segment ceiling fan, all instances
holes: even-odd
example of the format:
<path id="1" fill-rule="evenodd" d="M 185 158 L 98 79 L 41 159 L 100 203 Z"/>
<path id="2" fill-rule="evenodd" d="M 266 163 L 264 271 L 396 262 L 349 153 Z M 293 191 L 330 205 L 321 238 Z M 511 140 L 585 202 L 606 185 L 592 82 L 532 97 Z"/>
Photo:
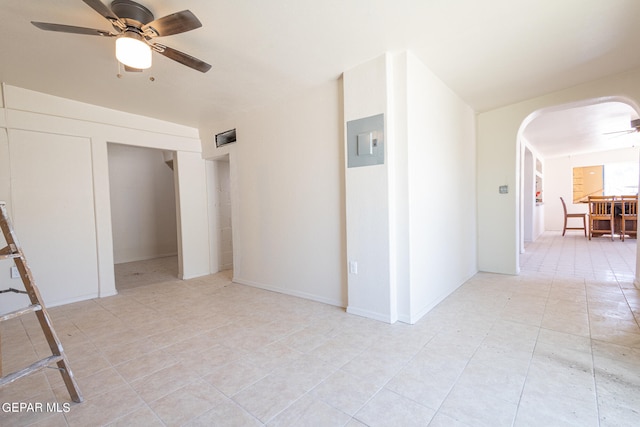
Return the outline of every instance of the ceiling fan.
<path id="1" fill-rule="evenodd" d="M 604 135 L 614 135 L 619 136 L 633 133 L 640 132 L 640 119 L 632 119 L 630 122 L 630 129 L 623 130 L 619 131 L 609 132 L 604 133 Z"/>
<path id="2" fill-rule="evenodd" d="M 68 33 L 116 38 L 116 57 L 125 67 L 125 71 L 140 71 L 151 66 L 151 55 L 153 51 L 198 71 L 206 73 L 212 66 L 197 58 L 159 43 L 154 43 L 154 37 L 162 37 L 186 32 L 203 26 L 192 12 L 186 10 L 155 19 L 152 13 L 144 6 L 131 0 L 113 0 L 109 8 L 99 0 L 82 0 L 89 6 L 109 21 L 116 32 L 67 25 L 32 21 L 33 25 L 43 30 Z"/>

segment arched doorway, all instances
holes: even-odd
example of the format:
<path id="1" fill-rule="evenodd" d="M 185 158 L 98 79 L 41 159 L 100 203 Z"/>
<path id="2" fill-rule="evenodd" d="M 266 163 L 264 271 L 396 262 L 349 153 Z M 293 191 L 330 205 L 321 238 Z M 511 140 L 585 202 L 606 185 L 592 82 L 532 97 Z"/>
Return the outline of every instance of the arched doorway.
<path id="1" fill-rule="evenodd" d="M 540 109 L 528 115 L 522 123 L 518 133 L 519 175 L 518 226 L 518 251 L 524 253 L 525 242 L 534 240 L 542 231 L 561 229 L 562 209 L 559 198 L 572 201 L 573 194 L 572 167 L 586 163 L 634 161 L 637 165 L 639 158 L 640 134 L 631 126 L 631 122 L 640 116 L 639 109 L 634 101 L 621 97 L 606 97 L 587 100 Z M 555 166 L 551 174 L 544 172 L 545 160 Z M 574 208 L 586 212 L 588 207 L 584 204 L 576 204 Z M 632 194 L 637 194 L 637 176 L 636 185 Z"/>

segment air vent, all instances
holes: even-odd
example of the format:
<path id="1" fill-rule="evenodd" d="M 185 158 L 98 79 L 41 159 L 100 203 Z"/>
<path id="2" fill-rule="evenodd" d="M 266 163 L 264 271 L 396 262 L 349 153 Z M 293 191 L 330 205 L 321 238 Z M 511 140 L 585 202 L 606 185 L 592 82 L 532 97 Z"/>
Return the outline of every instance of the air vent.
<path id="1" fill-rule="evenodd" d="M 236 142 L 236 130 L 234 127 L 234 129 L 223 132 L 216 135 L 215 138 L 216 143 L 216 147 L 220 147 L 224 145 Z"/>

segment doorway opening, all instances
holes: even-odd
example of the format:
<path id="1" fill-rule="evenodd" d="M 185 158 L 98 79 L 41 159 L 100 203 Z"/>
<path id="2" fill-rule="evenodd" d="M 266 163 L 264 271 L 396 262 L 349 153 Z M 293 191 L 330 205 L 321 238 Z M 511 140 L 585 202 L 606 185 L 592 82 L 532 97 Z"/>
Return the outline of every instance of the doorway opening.
<path id="1" fill-rule="evenodd" d="M 109 176 L 114 260 L 115 282 L 118 291 L 156 283 L 178 280 L 178 253 L 175 186 L 174 187 L 173 153 L 156 149 L 108 143 Z"/>
<path id="2" fill-rule="evenodd" d="M 638 108 L 634 101 L 620 97 L 605 97 L 540 109 L 530 114 L 521 124 L 518 139 L 520 193 L 518 207 L 519 253 L 524 253 L 526 244 L 533 242 L 544 232 L 562 231 L 564 216 L 560 196 L 566 201 L 571 212 L 588 213 L 588 204 L 574 198 L 575 181 L 574 168 L 631 161 L 639 163 L 640 133 L 631 125 L 639 117 Z"/>

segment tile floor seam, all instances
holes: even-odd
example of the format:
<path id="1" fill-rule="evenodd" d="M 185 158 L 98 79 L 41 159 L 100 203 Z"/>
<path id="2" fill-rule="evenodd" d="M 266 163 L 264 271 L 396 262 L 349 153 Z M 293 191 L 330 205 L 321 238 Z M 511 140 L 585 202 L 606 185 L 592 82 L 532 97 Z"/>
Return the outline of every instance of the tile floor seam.
<path id="1" fill-rule="evenodd" d="M 149 410 L 156 418 L 162 425 L 166 426 L 166 423 L 162 421 L 162 420 L 150 406 L 143 400 L 142 406 L 134 409 L 113 420 L 107 422 L 101 425 L 101 427 L 106 427 L 114 424 L 139 411 L 140 409 L 145 408 Z"/>
<path id="2" fill-rule="evenodd" d="M 328 402 L 324 399 L 317 397 L 319 400 L 328 405 L 334 409 L 339 411 L 354 419 L 356 413 L 366 406 L 366 405 L 371 399 L 372 398 L 369 399 L 357 409 L 353 415 L 352 415 L 346 412 L 332 404 L 332 403 Z M 326 381 L 329 379 L 327 378 L 306 393 L 310 393 L 321 385 Z M 375 394 L 376 394 L 385 387 L 384 386 L 380 386 L 382 387 L 379 387 Z M 354 377 L 356 377 L 351 374 L 343 371 L 346 375 L 349 375 Z M 313 394 L 311 397 L 316 398 Z"/>
<path id="3" fill-rule="evenodd" d="M 390 389 L 388 390 L 398 395 L 411 401 L 434 411 L 431 421 L 434 418 L 440 413 L 443 405 L 462 376 L 464 372 L 482 344 L 486 339 L 489 333 L 485 331 L 485 335 L 481 342 L 477 345 L 471 356 L 469 357 L 464 366 L 453 382 L 451 386 L 437 408 L 432 408 L 411 398 L 401 395 Z M 459 422 L 462 422 L 455 417 L 444 412 L 441 413 L 452 418 Z M 378 392 L 386 387 L 386 385 L 394 378 L 392 377 L 386 382 Z M 488 330 L 491 330 L 498 320 L 496 318 Z M 421 350 L 425 348 L 428 345 L 426 343 Z M 507 305 L 506 301 L 502 309 Z M 417 354 L 413 356 L 412 361 L 417 355 Z M 430 341 L 433 339 L 437 334 L 429 340 Z"/>
<path id="4" fill-rule="evenodd" d="M 272 369 L 264 375 L 256 380 L 244 386 L 239 389 L 234 393 L 231 395 L 229 395 L 218 388 L 216 385 L 205 379 L 208 382 L 217 389 L 224 395 L 235 402 L 234 397 L 243 391 L 256 384 L 264 379 L 269 375 L 270 375 L 273 370 L 274 369 Z"/>
<path id="5" fill-rule="evenodd" d="M 436 332 L 430 339 L 426 341 L 419 350 L 400 367 L 398 369 L 385 383 L 378 387 L 378 390 L 364 402 L 358 410 L 351 417 L 361 423 L 367 425 L 363 420 L 357 418 L 357 414 L 363 410 L 374 398 L 376 396 L 391 382 L 396 375 L 400 372 L 412 361 L 416 358 L 420 351 L 424 350 L 427 346 L 435 337 L 437 334 Z M 434 410 L 434 414 L 432 418 L 436 416 L 437 411 L 427 406 L 420 402 L 415 401 L 415 400 L 397 393 L 391 389 L 387 389 L 389 391 L 405 399 L 407 399 L 424 407 L 429 409 Z M 360 354 L 364 353 L 366 350 L 365 348 Z M 441 332 L 441 327 L 437 332 Z M 347 372 L 347 374 L 352 375 Z M 454 387 L 452 385 L 451 389 Z"/>
<path id="6" fill-rule="evenodd" d="M 618 280 L 618 285 L 625 300 L 627 307 L 630 311 L 632 313 L 634 313 L 634 310 L 625 292 L 623 291 L 619 281 Z M 639 317 L 634 315 L 633 317 L 635 322 L 638 327 L 639 328 L 640 328 L 640 324 Z"/>
<path id="7" fill-rule="evenodd" d="M 133 409 L 129 412 L 122 414 L 122 416 L 118 417 L 114 420 L 111 420 L 105 423 L 101 424 L 101 426 L 105 426 L 109 425 L 113 423 L 117 420 L 125 417 L 137 411 L 142 407 L 146 406 L 148 407 L 147 403 L 138 395 L 136 391 L 130 384 L 126 383 L 126 385 L 120 388 L 127 387 L 139 397 L 141 401 L 141 405 Z M 72 412 L 64 413 L 65 420 L 67 424 L 67 426 L 71 426 L 71 423 L 68 418 Z M 105 393 L 92 396 L 91 400 L 94 400 L 102 396 Z M 71 405 L 82 405 L 82 403 L 78 404 L 79 403 L 75 403 Z M 84 404 L 88 399 L 85 399 Z"/>
<path id="8" fill-rule="evenodd" d="M 589 315 L 591 314 L 589 298 L 587 298 L 587 308 L 588 314 L 587 319 L 589 326 L 589 346 L 591 353 L 592 372 L 593 380 L 594 393 L 596 413 L 597 413 L 598 427 L 601 423 L 601 418 L 599 401 L 596 370 L 596 363 L 594 353 L 593 342 L 594 340 L 592 336 L 591 316 Z M 585 284 L 585 292 L 586 290 L 586 282 Z"/>
<path id="9" fill-rule="evenodd" d="M 529 379 L 529 374 L 533 360 L 536 348 L 537 348 L 541 330 L 543 329 L 542 325 L 545 313 L 546 313 L 549 301 L 553 287 L 553 279 L 551 279 L 551 283 L 549 287 L 545 301 L 545 306 L 540 324 L 537 328 L 537 332 L 535 342 L 533 346 L 525 374 L 525 378 L 522 385 L 519 396 L 518 401 L 516 405 L 516 410 L 512 422 L 512 426 L 516 425 L 518 419 L 518 415 L 522 401 L 523 396 L 527 385 L 527 379 Z"/>
<path id="10" fill-rule="evenodd" d="M 284 408 L 279 412 L 274 415 L 269 419 L 264 422 L 259 420 L 265 427 L 271 422 L 277 419 L 280 415 L 285 413 L 288 409 L 292 407 L 298 402 L 302 400 L 305 396 L 309 396 L 310 398 L 315 399 L 315 397 L 309 394 L 312 390 L 309 390 L 290 403 L 287 407 Z M 319 400 L 336 410 L 339 411 L 352 418 L 352 416 L 337 408 L 336 408 L 320 399 Z M 253 417 L 258 419 L 255 416 Z"/>
<path id="11" fill-rule="evenodd" d="M 232 400 L 231 398 L 226 395 L 213 384 L 212 384 L 203 377 L 199 375 L 191 381 L 182 385 L 177 389 L 171 391 L 164 395 L 160 396 L 153 400 L 148 402 L 135 390 L 131 384 L 128 384 L 138 396 L 146 407 L 159 419 L 162 424 L 166 426 L 166 424 L 163 420 L 161 416 L 153 409 L 151 405 L 155 402 L 157 402 L 178 391 L 186 387 L 195 383 L 200 380 L 210 385 L 214 388 L 226 398 Z M 187 424 L 210 411 L 213 408 L 209 408 L 209 409 L 182 422 L 181 425 Z M 253 416 L 250 412 L 246 412 Z"/>
<path id="12" fill-rule="evenodd" d="M 442 412 L 442 407 L 447 400 L 453 390 L 457 385 L 472 359 L 477 354 L 478 350 L 482 345 L 489 335 L 489 330 L 490 332 L 501 317 L 498 315 L 491 325 L 487 330 L 484 337 L 475 349 L 462 370 L 453 383 L 449 389 L 446 395 L 438 407 L 435 411 L 433 415 L 432 419 L 436 417 L 440 413 L 441 413 L 461 423 L 466 424 L 459 419 L 454 415 L 445 413 L 446 411 Z M 513 296 L 513 290 L 510 295 L 506 300 L 502 308 L 500 313 L 502 314 L 509 301 Z M 512 426 L 515 421 L 517 410 L 517 405 L 516 408 L 516 413 L 513 414 Z M 501 398 L 499 399 L 508 402 Z M 526 375 L 525 380 L 526 382 Z M 524 388 L 524 382 L 523 385 Z"/>
<path id="13" fill-rule="evenodd" d="M 251 415 L 254 418 L 264 426 L 266 426 L 269 422 L 274 420 L 279 414 L 283 412 L 290 407 L 293 403 L 290 404 L 284 409 L 277 414 L 265 421 L 263 421 L 260 419 L 245 406 L 236 400 L 232 398 L 229 398 L 230 400 L 244 411 Z M 302 396 L 295 400 L 295 401 L 299 400 Z M 236 395 L 238 394 L 237 392 Z"/>

